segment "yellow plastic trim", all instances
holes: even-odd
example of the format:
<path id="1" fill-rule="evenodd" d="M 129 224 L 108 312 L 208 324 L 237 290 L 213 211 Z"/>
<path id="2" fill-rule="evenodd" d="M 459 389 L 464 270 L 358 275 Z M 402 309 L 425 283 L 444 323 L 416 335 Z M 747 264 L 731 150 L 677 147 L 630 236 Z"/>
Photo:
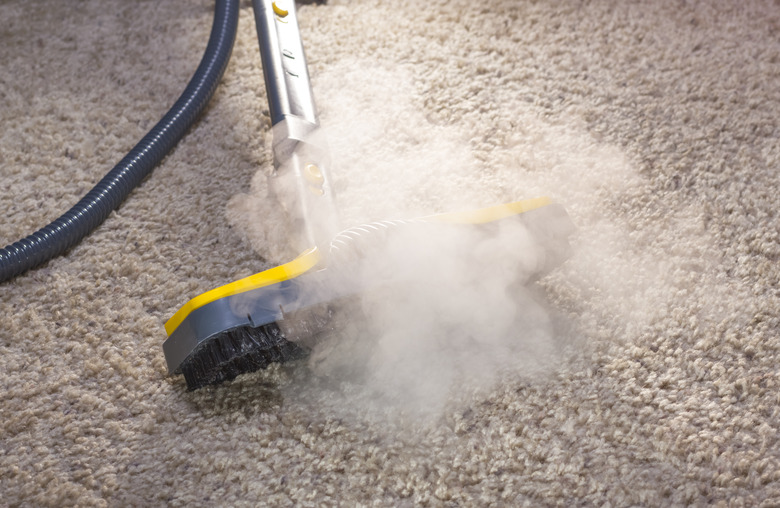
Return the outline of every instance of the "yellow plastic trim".
<path id="1" fill-rule="evenodd" d="M 272 8 L 275 14 L 282 18 L 287 16 L 289 12 L 286 10 L 278 6 L 276 2 L 272 2 Z"/>
<path id="2" fill-rule="evenodd" d="M 216 288 L 193 298 L 177 311 L 165 324 L 166 333 L 170 336 L 192 311 L 219 299 L 238 294 L 294 278 L 309 270 L 318 263 L 320 256 L 315 247 L 304 252 L 292 261 Z"/>
<path id="3" fill-rule="evenodd" d="M 294 260 L 287 263 L 216 288 L 193 298 L 177 311 L 165 324 L 166 333 L 170 336 L 192 311 L 219 299 L 277 283 L 297 277 L 315 266 L 320 261 L 320 255 L 315 247 L 304 252 Z M 424 217 L 420 219 L 425 221 L 470 224 L 482 224 L 519 214 L 551 204 L 552 200 L 548 197 L 540 197 L 532 199 L 520 201 L 474 210 L 440 214 Z"/>
<path id="4" fill-rule="evenodd" d="M 511 216 L 519 214 L 551 204 L 552 200 L 548 197 L 541 197 L 532 199 L 503 204 L 485 208 L 460 212 L 446 213 L 423 217 L 421 220 L 453 223 L 476 224 L 480 224 L 490 222 Z"/>

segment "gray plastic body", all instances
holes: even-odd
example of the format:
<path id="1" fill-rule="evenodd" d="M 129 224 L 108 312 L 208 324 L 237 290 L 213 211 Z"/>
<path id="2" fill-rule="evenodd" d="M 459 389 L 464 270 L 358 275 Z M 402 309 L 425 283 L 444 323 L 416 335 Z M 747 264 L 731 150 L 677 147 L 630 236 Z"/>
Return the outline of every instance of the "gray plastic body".
<path id="1" fill-rule="evenodd" d="M 221 298 L 193 310 L 171 334 L 163 344 L 163 348 L 169 373 L 178 373 L 182 362 L 191 355 L 196 354 L 199 345 L 203 344 L 211 338 L 226 331 L 242 327 L 257 327 L 275 322 L 282 323 L 288 315 L 356 293 L 359 289 L 355 282 L 347 280 L 335 284 L 329 279 L 333 274 L 325 270 L 306 272 L 298 277 L 268 286 Z"/>

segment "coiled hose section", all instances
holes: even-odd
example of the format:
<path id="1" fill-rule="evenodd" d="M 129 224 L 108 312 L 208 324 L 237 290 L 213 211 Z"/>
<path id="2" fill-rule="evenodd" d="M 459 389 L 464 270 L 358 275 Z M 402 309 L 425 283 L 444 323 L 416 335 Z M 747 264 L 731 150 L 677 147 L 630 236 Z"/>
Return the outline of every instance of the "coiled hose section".
<path id="1" fill-rule="evenodd" d="M 178 100 L 165 115 L 118 164 L 101 179 L 77 204 L 56 220 L 34 233 L 0 250 L 0 282 L 6 281 L 62 253 L 80 241 L 104 221 L 113 210 L 117 208 L 178 142 L 203 111 L 212 97 L 229 61 L 237 29 L 239 9 L 239 0 L 216 0 L 214 20 L 208 44 L 197 70 Z"/>

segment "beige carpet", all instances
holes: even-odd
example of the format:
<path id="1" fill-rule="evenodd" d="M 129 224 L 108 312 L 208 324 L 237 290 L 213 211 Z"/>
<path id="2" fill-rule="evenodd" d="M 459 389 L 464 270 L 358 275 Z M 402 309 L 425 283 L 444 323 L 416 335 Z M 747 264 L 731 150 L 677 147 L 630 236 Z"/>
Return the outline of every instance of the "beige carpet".
<path id="1" fill-rule="evenodd" d="M 533 346 L 517 358 L 504 358 L 500 372 L 471 371 L 459 380 L 445 347 L 430 374 L 434 391 L 403 392 L 417 379 L 429 379 L 424 362 L 397 374 L 405 383 L 369 383 L 318 374 L 305 362 L 252 374 L 218 388 L 187 393 L 182 378 L 165 375 L 163 324 L 188 297 L 277 263 L 285 236 L 265 202 L 262 172 L 270 168 L 267 110 L 250 2 L 244 2 L 234 56 L 209 111 L 168 158 L 92 236 L 67 254 L 0 287 L 0 506 L 255 506 L 260 505 L 527 506 L 777 506 L 780 502 L 780 219 L 780 4 L 776 1 L 717 2 L 343 1 L 299 9 L 315 92 L 328 132 L 344 224 L 402 214 L 430 213 L 548 194 L 565 205 L 578 227 L 572 258 L 531 291 L 547 331 L 541 338 L 515 329 L 516 342 Z M 0 202 L 3 246 L 27 235 L 69 208 L 156 122 L 178 96 L 197 65 L 211 28 L 212 1 L 3 1 L 0 5 Z"/>

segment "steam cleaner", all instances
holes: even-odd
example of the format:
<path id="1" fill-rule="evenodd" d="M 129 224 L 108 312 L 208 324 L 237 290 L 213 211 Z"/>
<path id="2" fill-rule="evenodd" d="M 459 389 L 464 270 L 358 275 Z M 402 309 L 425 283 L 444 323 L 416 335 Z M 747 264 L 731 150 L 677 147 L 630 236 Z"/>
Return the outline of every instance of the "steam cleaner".
<path id="1" fill-rule="evenodd" d="M 365 284 L 352 275 L 351 264 L 369 237 L 375 245 L 405 228 L 424 227 L 492 228 L 504 221 L 520 221 L 542 249 L 543 255 L 538 267 L 539 276 L 557 266 L 569 255 L 568 239 L 574 228 L 564 209 L 545 197 L 515 202 L 481 209 L 405 220 L 387 220 L 340 230 L 329 171 L 328 156 L 315 105 L 293 0 L 252 0 L 272 128 L 274 170 L 269 183 L 290 221 L 289 242 L 302 253 L 292 261 L 201 294 L 188 301 L 164 324 L 168 338 L 162 345 L 170 374 L 183 374 L 189 390 L 219 383 L 273 364 L 305 357 L 308 344 L 329 327 L 334 302 L 341 302 L 366 290 Z M 176 103 L 151 130 L 82 200 L 51 224 L 0 251 L 0 281 L 7 280 L 68 250 L 98 226 L 136 187 L 184 135 L 205 108 L 225 70 L 235 38 L 239 9 L 239 0 L 216 0 L 215 16 L 207 49 L 195 74 Z"/>

